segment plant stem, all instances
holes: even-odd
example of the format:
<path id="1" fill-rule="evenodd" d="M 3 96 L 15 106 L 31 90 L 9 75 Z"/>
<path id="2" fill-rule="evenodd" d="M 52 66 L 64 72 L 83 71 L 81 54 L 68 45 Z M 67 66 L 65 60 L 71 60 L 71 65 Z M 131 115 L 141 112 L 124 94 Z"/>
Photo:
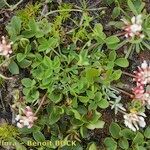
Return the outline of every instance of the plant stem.
<path id="1" fill-rule="evenodd" d="M 136 78 L 138 78 L 134 75 L 123 71 L 122 73 L 131 77 Z"/>
<path id="2" fill-rule="evenodd" d="M 115 34 L 117 36 L 121 36 L 126 34 L 126 32 L 123 32 Z"/>
<path id="3" fill-rule="evenodd" d="M 96 43 L 92 45 L 87 49 L 88 52 L 99 46 L 99 45 L 100 44 Z"/>
<path id="4" fill-rule="evenodd" d="M 19 2 L 14 5 L 9 9 L 13 10 L 16 9 L 18 6 L 19 5 L 25 0 L 20 0 Z"/>
<path id="5" fill-rule="evenodd" d="M 131 98 L 133 98 L 135 96 L 119 88 L 115 87 L 113 87 L 113 88 L 122 93 L 130 97 Z"/>
<path id="6" fill-rule="evenodd" d="M 4 0 L 5 5 L 10 8 L 7 10 L 11 10 L 12 11 L 18 7 L 18 5 L 19 5 L 25 0 L 20 0 L 19 2 L 14 5 L 9 5 L 6 0 Z"/>
<path id="7" fill-rule="evenodd" d="M 82 10 L 80 9 L 71 9 L 57 10 L 51 11 L 43 16 L 45 16 L 45 17 L 54 13 L 63 12 L 68 12 L 66 11 L 73 12 L 78 12 L 91 11 L 96 11 L 104 9 L 106 7 L 100 7 L 102 8 L 89 9 Z"/>
<path id="8" fill-rule="evenodd" d="M 6 109 L 3 101 L 2 95 L 2 91 L 0 89 L 0 99 L 2 107 L 6 113 Z"/>
<path id="9" fill-rule="evenodd" d="M 36 111 L 35 110 L 34 116 L 36 116 L 43 104 L 47 96 L 47 92 L 43 97 Z"/>
<path id="10" fill-rule="evenodd" d="M 102 8 L 97 8 L 89 9 L 85 9 L 85 11 L 96 11 L 101 10 L 107 8 L 105 7 L 100 7 Z"/>
<path id="11" fill-rule="evenodd" d="M 6 6 L 8 6 L 10 8 L 11 7 L 7 2 L 6 0 L 3 0 Z"/>
<path id="12" fill-rule="evenodd" d="M 6 80 L 12 80 L 14 78 L 12 77 L 7 77 L 1 74 L 0 73 L 0 77 Z"/>
<path id="13" fill-rule="evenodd" d="M 78 12 L 82 12 L 82 10 L 76 9 L 65 9 L 63 10 L 57 10 L 51 11 L 43 16 L 45 16 L 45 17 L 54 13 L 63 12 L 71 11 Z"/>
<path id="14" fill-rule="evenodd" d="M 52 49 L 52 50 L 56 55 L 60 56 L 60 54 L 56 51 L 54 50 L 56 49 Z"/>

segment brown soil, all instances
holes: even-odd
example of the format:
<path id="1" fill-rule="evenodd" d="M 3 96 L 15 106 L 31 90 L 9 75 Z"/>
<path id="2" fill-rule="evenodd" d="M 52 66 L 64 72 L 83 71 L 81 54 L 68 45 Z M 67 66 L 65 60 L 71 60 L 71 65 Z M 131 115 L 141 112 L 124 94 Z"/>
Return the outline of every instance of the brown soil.
<path id="1" fill-rule="evenodd" d="M 20 87 L 19 83 L 16 82 L 20 82 L 18 77 L 16 77 L 16 80 L 8 82 L 4 82 L 3 87 L 0 88 L 0 119 L 1 121 L 4 117 L 7 122 L 11 122 L 12 116 L 11 110 L 9 105 L 13 102 L 11 102 L 12 98 L 12 93 L 11 93 L 14 88 L 16 88 Z M 103 129 L 97 129 L 93 131 L 90 132 L 90 138 L 85 141 L 86 143 L 94 140 L 95 141 L 103 148 L 103 146 L 102 144 L 104 139 L 108 136 L 109 136 L 109 125 L 110 125 L 112 121 L 118 121 L 122 123 L 123 123 L 122 115 L 120 114 L 119 114 L 116 116 L 115 117 L 114 111 L 111 110 L 110 107 L 109 108 L 101 111 L 102 115 L 102 119 L 105 121 L 105 125 Z M 127 72 L 131 73 L 138 68 L 136 67 L 139 66 L 143 60 L 150 60 L 150 52 L 145 50 L 139 54 L 134 54 L 133 57 L 130 58 L 130 67 L 124 70 Z M 0 10 L 0 25 L 1 23 L 0 30 L 0 36 L 5 35 L 6 33 L 4 29 L 5 26 L 13 15 L 13 12 L 8 11 Z M 135 86 L 133 82 L 132 83 L 132 78 L 125 76 L 123 76 L 121 80 L 124 84 L 124 86 L 123 88 L 127 91 L 131 93 L 131 90 L 128 90 Z M 114 6 L 113 6 L 106 10 L 106 12 L 107 16 L 102 17 L 101 22 L 103 24 L 104 28 L 105 26 L 110 20 L 110 16 L 109 14 L 111 13 Z M 79 2 L 79 0 L 63 0 L 63 2 L 67 2 L 74 3 L 79 6 L 81 5 Z M 114 30 L 109 31 L 111 30 L 109 28 L 105 28 L 105 32 L 109 35 L 114 34 Z M 129 97 L 125 96 L 123 96 L 123 102 L 125 106 L 129 101 Z M 89 6 L 91 6 L 94 4 L 99 2 L 99 0 L 89 0 Z M 146 0 L 147 4 L 146 5 L 147 11 L 150 12 L 150 1 L 148 0 Z M 150 119 L 147 117 L 147 119 L 146 120 L 148 125 L 150 125 Z M 150 115 L 150 111 L 147 111 L 146 113 L 147 115 L 148 116 Z M 100 6 L 102 4 L 97 4 L 96 7 Z M 21 5 L 24 6 L 27 1 Z M 9 1 L 13 2 L 11 0 Z"/>

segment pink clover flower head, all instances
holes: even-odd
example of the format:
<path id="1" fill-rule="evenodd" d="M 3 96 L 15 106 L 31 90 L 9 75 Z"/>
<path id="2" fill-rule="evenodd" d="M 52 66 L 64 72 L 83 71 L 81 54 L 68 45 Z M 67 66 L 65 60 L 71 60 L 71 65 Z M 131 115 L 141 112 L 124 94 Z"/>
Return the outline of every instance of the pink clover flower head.
<path id="1" fill-rule="evenodd" d="M 132 89 L 132 91 L 134 95 L 143 94 L 144 92 L 144 86 L 138 83 L 137 82 L 137 86 L 136 87 Z"/>
<path id="2" fill-rule="evenodd" d="M 0 55 L 4 56 L 8 58 L 12 52 L 12 50 L 11 46 L 13 43 L 12 42 L 8 43 L 7 42 L 5 37 L 3 35 L 2 37 L 2 41 L 0 41 Z"/>
<path id="3" fill-rule="evenodd" d="M 37 117 L 35 117 L 33 112 L 31 108 L 28 106 L 24 109 L 23 110 L 24 115 L 20 116 L 22 115 L 17 115 L 15 119 L 17 122 L 18 120 L 17 125 L 18 128 L 22 128 L 26 126 L 28 127 L 26 128 L 31 128 L 36 120 L 37 120 Z"/>
<path id="4" fill-rule="evenodd" d="M 33 114 L 32 110 L 28 105 L 23 111 L 24 114 L 28 117 L 33 116 Z"/>
<path id="5" fill-rule="evenodd" d="M 144 60 L 142 64 L 141 63 L 141 67 L 140 68 L 139 66 L 137 71 L 134 71 L 134 73 L 136 77 L 136 78 L 133 79 L 134 81 L 144 86 L 145 85 L 149 83 L 150 83 L 150 67 L 146 61 Z"/>
<path id="6" fill-rule="evenodd" d="M 141 38 L 144 38 L 144 34 L 140 33 L 142 32 L 142 25 L 143 19 L 142 21 L 142 16 L 140 13 L 138 16 L 134 16 L 132 17 L 130 22 L 125 19 L 120 19 L 124 22 L 125 26 L 124 28 L 123 28 L 125 32 L 125 37 L 127 38 L 131 37 L 138 36 Z"/>

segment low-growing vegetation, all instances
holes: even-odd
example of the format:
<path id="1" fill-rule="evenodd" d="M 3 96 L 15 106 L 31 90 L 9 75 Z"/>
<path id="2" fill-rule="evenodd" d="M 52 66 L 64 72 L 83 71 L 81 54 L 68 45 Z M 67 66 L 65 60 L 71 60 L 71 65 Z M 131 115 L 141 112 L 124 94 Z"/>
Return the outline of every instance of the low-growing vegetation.
<path id="1" fill-rule="evenodd" d="M 0 83 L 1 87 L 0 94 L 0 108 L 2 116 L 0 116 L 0 146 L 5 149 L 28 150 L 28 149 L 43 150 L 51 150 L 55 149 L 60 150 L 146 150 L 150 149 L 150 123 L 149 119 L 150 99 L 150 68 L 149 64 L 150 54 L 150 27 L 149 2 L 138 0 L 60 0 L 42 0 L 36 1 L 32 0 L 28 2 L 24 0 L 10 2 L 6 0 L 0 0 L 0 20 L 1 24 L 0 31 L 1 38 L 0 43 L 0 76 L 1 78 Z"/>

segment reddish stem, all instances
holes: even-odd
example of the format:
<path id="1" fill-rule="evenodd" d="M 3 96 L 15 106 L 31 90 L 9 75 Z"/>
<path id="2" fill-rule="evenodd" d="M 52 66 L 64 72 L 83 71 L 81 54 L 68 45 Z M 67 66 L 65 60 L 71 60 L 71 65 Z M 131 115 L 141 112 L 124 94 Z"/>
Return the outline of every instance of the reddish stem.
<path id="1" fill-rule="evenodd" d="M 134 75 L 123 71 L 122 73 L 131 77 L 136 78 L 138 77 Z"/>
<path id="2" fill-rule="evenodd" d="M 130 97 L 130 98 L 134 98 L 134 95 L 131 94 L 119 88 L 115 87 L 113 87 L 113 88 L 122 93 Z"/>
<path id="3" fill-rule="evenodd" d="M 121 36 L 125 34 L 127 32 L 123 32 L 116 34 L 116 36 Z"/>
<path id="4" fill-rule="evenodd" d="M 35 113 L 34 112 L 34 116 L 36 116 L 43 104 L 46 98 L 47 94 L 47 92 L 43 97 Z"/>

